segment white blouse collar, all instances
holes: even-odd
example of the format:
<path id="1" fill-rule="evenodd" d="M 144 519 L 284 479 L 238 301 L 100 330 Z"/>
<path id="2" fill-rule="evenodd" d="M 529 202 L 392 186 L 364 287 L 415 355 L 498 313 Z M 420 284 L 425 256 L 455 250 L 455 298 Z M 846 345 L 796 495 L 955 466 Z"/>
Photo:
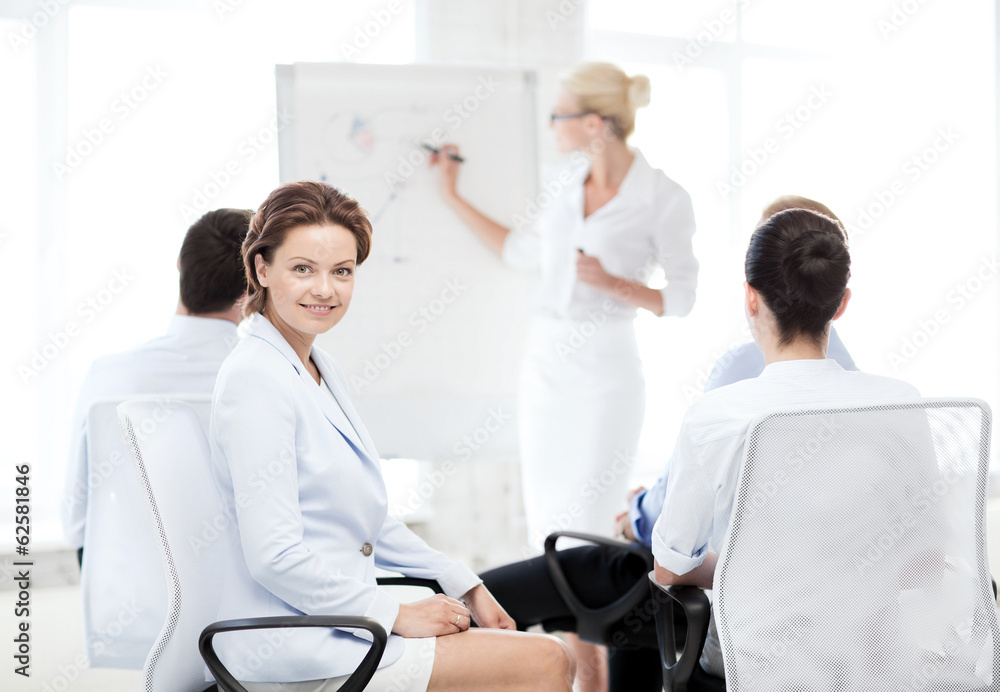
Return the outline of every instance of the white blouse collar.
<path id="1" fill-rule="evenodd" d="M 629 151 L 635 156 L 613 200 L 628 199 L 630 205 L 639 204 L 647 206 L 652 205 L 655 188 L 655 176 L 657 171 L 651 167 L 642 154 L 637 148 L 629 147 Z M 582 196 L 582 185 L 589 175 L 591 167 L 589 160 L 579 173 L 580 193 Z"/>

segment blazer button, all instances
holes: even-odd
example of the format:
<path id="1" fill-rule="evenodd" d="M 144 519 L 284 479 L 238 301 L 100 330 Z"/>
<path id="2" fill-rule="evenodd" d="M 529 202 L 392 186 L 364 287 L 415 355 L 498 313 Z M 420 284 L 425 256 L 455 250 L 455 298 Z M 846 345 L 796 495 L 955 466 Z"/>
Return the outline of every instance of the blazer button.
<path id="1" fill-rule="evenodd" d="M 371 556 L 373 552 L 373 546 L 367 542 L 362 545 L 361 551 L 365 557 Z"/>

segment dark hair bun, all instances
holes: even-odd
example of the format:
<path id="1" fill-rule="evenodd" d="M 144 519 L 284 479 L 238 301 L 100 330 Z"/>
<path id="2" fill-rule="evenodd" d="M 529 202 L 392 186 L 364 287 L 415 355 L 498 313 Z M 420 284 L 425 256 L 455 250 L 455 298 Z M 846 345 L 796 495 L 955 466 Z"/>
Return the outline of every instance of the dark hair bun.
<path id="1" fill-rule="evenodd" d="M 757 290 L 777 321 L 782 345 L 801 335 L 808 337 L 819 343 L 842 302 L 850 274 L 850 258 L 844 233 L 839 223 L 824 215 L 804 209 L 791 209 L 774 214 L 757 228 L 751 238 L 745 262 L 746 279 L 750 286 Z"/>
<path id="2" fill-rule="evenodd" d="M 791 239 L 785 247 L 781 263 L 782 273 L 788 289 L 788 297 L 793 301 L 797 299 L 815 307 L 826 307 L 831 297 L 841 293 L 848 277 L 849 256 L 844 243 L 828 233 L 817 230 L 808 230 Z"/>

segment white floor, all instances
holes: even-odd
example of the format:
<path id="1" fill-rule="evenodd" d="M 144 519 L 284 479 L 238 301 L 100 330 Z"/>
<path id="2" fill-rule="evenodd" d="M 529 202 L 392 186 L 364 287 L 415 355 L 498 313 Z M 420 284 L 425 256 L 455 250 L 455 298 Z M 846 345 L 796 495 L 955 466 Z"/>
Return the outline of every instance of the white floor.
<path id="1" fill-rule="evenodd" d="M 36 587 L 31 590 L 30 646 L 31 652 L 30 678 L 25 678 L 13 672 L 15 664 L 11 658 L 12 647 L 8 643 L 16 634 L 15 628 L 18 621 L 13 615 L 18 592 L 0 589 L 0 641 L 6 642 L 0 649 L 4 653 L 0 659 L 0 690 L 7 692 L 138 692 L 141 688 L 139 671 L 126 671 L 102 669 L 87 669 L 85 665 L 79 590 L 77 586 Z"/>

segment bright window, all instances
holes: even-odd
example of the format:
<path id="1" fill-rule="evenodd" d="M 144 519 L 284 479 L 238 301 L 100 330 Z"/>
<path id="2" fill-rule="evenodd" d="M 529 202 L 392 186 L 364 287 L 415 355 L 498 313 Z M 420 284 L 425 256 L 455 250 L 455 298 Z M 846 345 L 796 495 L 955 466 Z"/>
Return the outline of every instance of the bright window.
<path id="1" fill-rule="evenodd" d="M 689 4 L 681 17 L 655 1 L 590 0 L 588 58 L 612 61 L 652 79 L 652 106 L 639 116 L 633 144 L 692 194 L 698 226 L 694 248 L 702 265 L 695 311 L 683 320 L 660 320 L 644 314 L 638 324 L 649 392 L 638 480 L 650 481 L 663 470 L 685 408 L 718 354 L 749 338 L 742 310 L 742 262 L 746 244 L 762 207 L 779 194 L 797 194 L 823 201 L 848 224 L 853 259 L 851 306 L 836 326 L 858 365 L 865 371 L 909 380 L 926 395 L 977 395 L 996 406 L 998 389 L 997 352 L 996 202 L 995 3 L 980 0 L 958 4 L 841 2 L 829 4 L 779 0 Z"/>

